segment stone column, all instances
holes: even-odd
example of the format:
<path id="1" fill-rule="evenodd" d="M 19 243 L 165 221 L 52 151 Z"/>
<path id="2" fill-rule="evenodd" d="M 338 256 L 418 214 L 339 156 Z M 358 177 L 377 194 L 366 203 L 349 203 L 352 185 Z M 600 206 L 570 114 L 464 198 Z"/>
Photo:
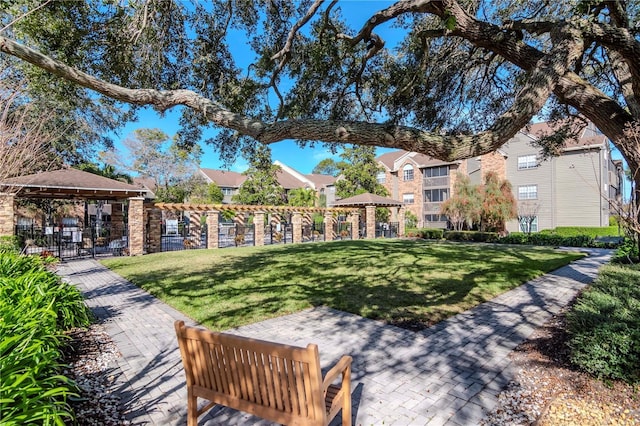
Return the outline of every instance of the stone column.
<path id="1" fill-rule="evenodd" d="M 332 212 L 328 211 L 326 211 L 324 216 L 325 236 L 325 241 L 332 241 L 335 239 L 335 235 L 333 227 L 333 216 Z"/>
<path id="2" fill-rule="evenodd" d="M 135 197 L 129 198 L 128 217 L 128 230 L 129 256 L 135 256 L 144 254 L 144 211 L 143 207 L 144 199 L 143 197 Z"/>
<path id="3" fill-rule="evenodd" d="M 264 240 L 265 218 L 265 213 L 260 211 L 255 212 L 253 220 L 255 233 L 255 246 L 264 246 Z"/>
<path id="4" fill-rule="evenodd" d="M 294 212 L 291 219 L 292 225 L 293 243 L 298 243 L 302 242 L 302 215 L 298 212 Z"/>
<path id="5" fill-rule="evenodd" d="M 359 239 L 359 213 L 357 210 L 350 213 L 348 219 L 351 225 L 351 229 L 352 239 L 355 240 Z"/>
<path id="6" fill-rule="evenodd" d="M 199 247 L 201 242 L 201 235 L 202 231 L 201 220 L 201 216 L 200 212 L 190 212 L 189 219 L 189 236 L 188 234 L 189 239 L 196 243 L 197 247 Z"/>
<path id="7" fill-rule="evenodd" d="M 365 210 L 366 210 L 366 238 L 371 239 L 375 238 L 375 212 L 376 206 L 366 206 Z"/>
<path id="8" fill-rule="evenodd" d="M 125 235 L 125 229 L 124 224 L 125 224 L 123 208 L 123 204 L 120 200 L 111 204 L 111 234 L 112 238 L 116 236 L 121 237 Z"/>
<path id="9" fill-rule="evenodd" d="M 405 226 L 405 214 L 406 210 L 405 207 L 399 207 L 398 210 L 398 236 L 401 237 L 405 236 L 405 231 L 406 233 Z"/>
<path id="10" fill-rule="evenodd" d="M 13 236 L 15 232 L 14 217 L 14 208 L 15 198 L 14 194 L 0 193 L 0 236 Z"/>
<path id="11" fill-rule="evenodd" d="M 206 213 L 207 233 L 207 249 L 219 249 L 219 211 L 209 211 Z"/>
<path id="12" fill-rule="evenodd" d="M 149 222 L 147 239 L 148 241 L 148 247 L 147 249 L 149 253 L 156 253 L 161 252 L 162 215 L 162 211 L 156 208 L 152 208 L 148 210 L 148 220 Z"/>

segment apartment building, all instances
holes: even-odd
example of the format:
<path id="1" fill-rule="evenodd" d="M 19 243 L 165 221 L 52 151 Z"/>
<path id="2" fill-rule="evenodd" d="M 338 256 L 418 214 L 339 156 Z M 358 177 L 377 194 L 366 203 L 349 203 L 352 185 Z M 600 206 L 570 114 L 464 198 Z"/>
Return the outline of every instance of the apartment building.
<path id="1" fill-rule="evenodd" d="M 534 145 L 540 135 L 552 131 L 546 123 L 537 123 L 520 132 L 498 151 L 475 158 L 453 162 L 443 162 L 422 154 L 404 151 L 395 151 L 383 154 L 376 159 L 385 170 L 379 173 L 378 181 L 386 187 L 393 198 L 403 202 L 406 209 L 416 215 L 420 227 L 447 227 L 447 218 L 440 214 L 441 203 L 452 195 L 457 173 L 467 174 L 473 184 L 482 184 L 485 174 L 492 171 L 511 182 L 518 205 L 519 215 L 528 219 L 510 221 L 506 226 L 509 232 L 524 230 L 529 226 L 533 232 L 560 226 L 607 226 L 613 203 L 620 199 L 622 176 L 621 162 L 612 160 L 608 140 L 591 125 L 584 129 L 578 139 L 567 141 L 557 157 L 544 159 L 539 148 Z"/>
<path id="2" fill-rule="evenodd" d="M 333 185 L 335 181 L 335 177 L 329 175 L 311 174 L 303 174 L 277 160 L 273 163 L 281 168 L 277 173 L 277 179 L 280 185 L 284 188 L 286 193 L 293 189 L 303 188 L 314 190 L 318 195 L 325 194 L 328 203 L 336 198 L 333 189 Z M 223 204 L 232 204 L 233 196 L 237 194 L 241 186 L 248 177 L 244 174 L 231 171 L 203 168 L 198 170 L 208 183 L 216 183 L 221 189 L 224 195 Z"/>

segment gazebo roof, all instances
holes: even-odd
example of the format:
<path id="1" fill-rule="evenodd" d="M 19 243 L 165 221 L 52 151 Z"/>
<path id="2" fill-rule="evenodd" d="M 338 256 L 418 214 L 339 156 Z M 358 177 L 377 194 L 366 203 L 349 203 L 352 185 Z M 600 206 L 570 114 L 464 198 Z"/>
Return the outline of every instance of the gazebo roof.
<path id="1" fill-rule="evenodd" d="M 134 197 L 143 197 L 148 194 L 146 189 L 126 183 L 72 168 L 68 168 L 9 179 L 0 183 L 0 190 L 4 189 L 13 192 L 17 190 L 19 197 L 26 198 L 89 199 L 110 200 Z"/>
<path id="2" fill-rule="evenodd" d="M 392 199 L 369 193 L 364 193 L 355 196 L 339 200 L 334 203 L 332 207 L 345 207 L 349 206 L 354 207 L 364 207 L 368 206 L 385 207 L 398 207 L 403 205 L 402 202 Z"/>

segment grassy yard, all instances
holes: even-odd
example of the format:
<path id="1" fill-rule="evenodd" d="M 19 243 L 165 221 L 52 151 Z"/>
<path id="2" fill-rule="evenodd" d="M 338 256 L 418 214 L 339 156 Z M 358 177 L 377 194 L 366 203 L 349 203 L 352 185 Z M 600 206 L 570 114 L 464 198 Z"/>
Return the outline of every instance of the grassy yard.
<path id="1" fill-rule="evenodd" d="M 104 260 L 105 265 L 197 321 L 214 330 L 222 330 L 301 310 L 313 306 L 322 305 L 411 328 L 423 328 L 487 300 L 524 282 L 580 258 L 581 254 L 556 251 L 549 248 L 528 248 L 465 244 L 429 243 L 406 240 L 360 240 L 215 250 L 194 250 L 156 254 L 139 257 L 123 257 Z"/>

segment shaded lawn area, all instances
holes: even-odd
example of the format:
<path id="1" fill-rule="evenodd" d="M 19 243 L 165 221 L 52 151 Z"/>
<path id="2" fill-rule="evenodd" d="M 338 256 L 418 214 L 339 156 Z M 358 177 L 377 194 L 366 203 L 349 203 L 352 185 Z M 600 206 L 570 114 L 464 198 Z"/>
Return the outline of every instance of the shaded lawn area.
<path id="1" fill-rule="evenodd" d="M 101 263 L 212 330 L 223 330 L 294 312 L 314 306 L 322 305 L 416 330 L 421 329 L 492 298 L 527 281 L 582 257 L 581 253 L 558 251 L 548 248 L 518 247 L 482 244 L 427 243 L 423 241 L 379 239 L 239 248 L 219 250 L 192 250 L 131 257 L 105 259 Z"/>

